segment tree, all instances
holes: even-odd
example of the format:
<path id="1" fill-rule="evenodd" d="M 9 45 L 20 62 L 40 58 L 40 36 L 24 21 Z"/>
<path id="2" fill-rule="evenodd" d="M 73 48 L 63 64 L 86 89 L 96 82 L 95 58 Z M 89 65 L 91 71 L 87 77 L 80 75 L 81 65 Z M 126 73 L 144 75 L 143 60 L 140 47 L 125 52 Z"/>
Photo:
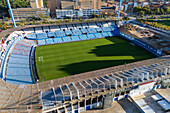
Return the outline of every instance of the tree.
<path id="1" fill-rule="evenodd" d="M 5 17 L 5 21 L 9 21 L 9 18 L 7 17 Z"/>
<path id="2" fill-rule="evenodd" d="M 154 15 L 152 15 L 153 20 L 155 18 L 157 17 Z"/>
<path id="3" fill-rule="evenodd" d="M 0 23 L 0 26 L 2 30 L 6 30 L 7 28 L 7 23 L 3 21 L 3 22 Z"/>
<path id="4" fill-rule="evenodd" d="M 30 21 L 30 20 L 27 16 L 25 20 L 28 22 Z"/>
<path id="5" fill-rule="evenodd" d="M 140 11 L 139 14 L 141 17 L 144 16 L 145 12 L 144 11 Z"/>
<path id="6" fill-rule="evenodd" d="M 46 18 L 44 14 L 41 14 L 37 17 L 41 19 L 39 20 Z"/>
<path id="7" fill-rule="evenodd" d="M 161 9 L 157 8 L 154 10 L 155 14 L 160 14 L 160 10 Z"/>
<path id="8" fill-rule="evenodd" d="M 128 17 L 123 17 L 122 19 L 127 21 L 131 18 Z"/>
<path id="9" fill-rule="evenodd" d="M 164 10 L 167 15 L 169 12 L 169 8 L 165 8 Z"/>
<path id="10" fill-rule="evenodd" d="M 165 12 L 163 8 L 160 9 L 161 14 L 164 14 Z"/>
<path id="11" fill-rule="evenodd" d="M 136 13 L 140 12 L 142 8 L 140 7 L 134 7 L 133 10 L 134 13 Z"/>

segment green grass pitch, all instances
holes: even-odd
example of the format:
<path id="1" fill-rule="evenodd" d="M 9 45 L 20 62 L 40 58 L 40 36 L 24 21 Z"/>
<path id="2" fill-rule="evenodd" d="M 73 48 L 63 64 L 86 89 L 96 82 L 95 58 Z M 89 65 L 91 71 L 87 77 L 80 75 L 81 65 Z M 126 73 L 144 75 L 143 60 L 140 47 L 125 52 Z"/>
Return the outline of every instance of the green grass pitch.
<path id="1" fill-rule="evenodd" d="M 106 38 L 90 40 L 83 41 L 59 44 L 54 45 L 42 46 L 37 47 L 35 55 L 36 59 L 36 64 L 38 75 L 41 81 L 51 80 L 54 79 L 72 75 L 81 73 L 95 70 L 114 66 L 137 61 L 151 58 L 155 57 L 150 53 L 143 49 L 137 46 L 133 46 L 127 41 L 119 37 L 113 37 L 109 38 Z"/>

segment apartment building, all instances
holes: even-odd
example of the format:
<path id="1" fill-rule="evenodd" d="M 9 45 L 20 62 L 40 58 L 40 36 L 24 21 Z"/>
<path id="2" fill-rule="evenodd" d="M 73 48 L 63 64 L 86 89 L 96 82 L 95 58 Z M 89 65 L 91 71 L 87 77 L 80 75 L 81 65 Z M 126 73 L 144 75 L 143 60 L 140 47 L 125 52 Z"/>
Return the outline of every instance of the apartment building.
<path id="1" fill-rule="evenodd" d="M 37 17 L 42 14 L 45 16 L 49 16 L 49 10 L 46 8 L 18 8 L 16 9 L 12 9 L 13 14 L 15 19 L 19 19 L 28 17 L 29 18 L 33 17 L 33 16 Z"/>
<path id="2" fill-rule="evenodd" d="M 44 7 L 43 2 L 43 0 L 30 0 L 30 4 L 32 8 L 43 8 Z"/>
<path id="3" fill-rule="evenodd" d="M 84 9 L 101 9 L 101 0 L 47 0 L 48 2 L 48 7 L 50 10 L 51 17 L 52 16 L 56 16 L 56 9 L 59 10 L 59 9 L 62 10 L 69 10 Z"/>

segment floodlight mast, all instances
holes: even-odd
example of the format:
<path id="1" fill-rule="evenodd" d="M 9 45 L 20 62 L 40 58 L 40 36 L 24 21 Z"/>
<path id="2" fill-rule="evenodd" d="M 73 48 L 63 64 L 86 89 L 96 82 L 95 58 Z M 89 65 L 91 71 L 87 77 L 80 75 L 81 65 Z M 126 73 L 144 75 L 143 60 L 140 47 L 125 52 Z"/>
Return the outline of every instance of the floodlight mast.
<path id="1" fill-rule="evenodd" d="M 6 0 L 9 10 L 10 15 L 12 19 L 13 25 L 15 28 L 16 26 L 16 25 L 13 15 L 11 8 L 11 6 L 9 0 Z"/>
<path id="2" fill-rule="evenodd" d="M 120 15 L 121 5 L 121 0 L 120 0 L 119 4 L 118 17 L 118 21 L 120 20 L 119 17 L 120 19 Z"/>

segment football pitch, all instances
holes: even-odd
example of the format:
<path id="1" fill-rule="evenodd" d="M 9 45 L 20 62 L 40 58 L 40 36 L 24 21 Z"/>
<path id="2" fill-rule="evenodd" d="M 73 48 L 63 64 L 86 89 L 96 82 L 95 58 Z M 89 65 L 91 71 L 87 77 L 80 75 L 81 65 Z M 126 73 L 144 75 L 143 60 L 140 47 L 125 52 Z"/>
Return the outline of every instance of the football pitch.
<path id="1" fill-rule="evenodd" d="M 45 81 L 54 79 L 68 76 L 81 73 L 110 67 L 127 63 L 138 61 L 155 57 L 155 56 L 140 47 L 131 45 L 130 42 L 127 41 L 119 37 L 110 37 L 112 38 L 107 38 L 88 40 L 76 42 L 66 43 L 53 45 L 41 46 L 37 47 L 35 55 L 36 59 L 36 66 L 38 74 L 40 81 Z"/>

